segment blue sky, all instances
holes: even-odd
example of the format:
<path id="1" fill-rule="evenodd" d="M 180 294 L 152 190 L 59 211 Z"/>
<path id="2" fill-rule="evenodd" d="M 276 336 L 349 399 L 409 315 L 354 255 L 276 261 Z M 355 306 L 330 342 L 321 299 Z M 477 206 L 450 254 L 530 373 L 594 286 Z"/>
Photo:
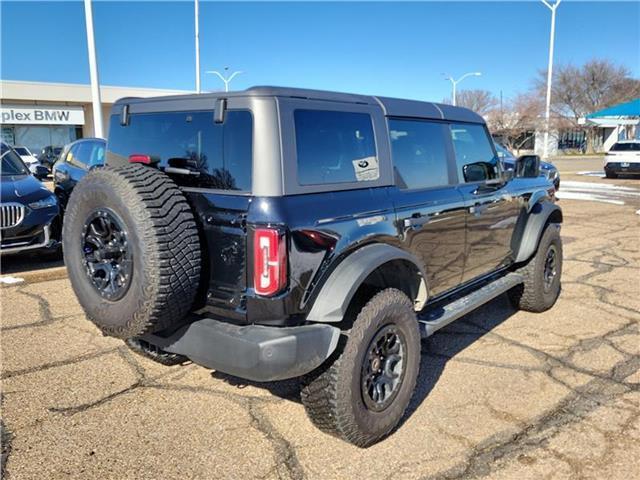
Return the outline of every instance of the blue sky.
<path id="1" fill-rule="evenodd" d="M 469 71 L 481 71 L 484 76 L 468 78 L 458 88 L 482 88 L 507 97 L 527 89 L 537 70 L 546 68 L 550 13 L 539 1 L 505 2 L 334 2 L 200 2 L 200 29 L 202 70 L 219 69 L 226 65 L 246 72 L 232 81 L 234 90 L 254 85 L 283 85 L 346 91 L 439 101 L 450 94 L 450 84 L 443 79 L 441 71 L 457 76 Z M 94 19 L 101 84 L 183 89 L 194 89 L 193 2 L 110 2 L 94 0 Z M 89 82 L 83 3 L 79 2 L 13 2 L 1 0 L 1 79 L 80 83 Z M 640 77 L 640 2 L 581 2 L 564 0 L 557 11 L 556 62 L 581 63 L 593 57 L 607 58 L 627 66 L 635 77 Z M 202 74 L 203 90 L 221 89 L 221 84 L 215 76 Z"/>

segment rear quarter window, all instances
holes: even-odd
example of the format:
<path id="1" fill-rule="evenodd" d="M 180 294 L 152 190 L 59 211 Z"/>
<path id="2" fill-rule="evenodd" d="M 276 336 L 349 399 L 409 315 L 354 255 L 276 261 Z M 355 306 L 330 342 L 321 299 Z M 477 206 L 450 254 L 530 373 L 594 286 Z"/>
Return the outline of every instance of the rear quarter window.
<path id="1" fill-rule="evenodd" d="M 352 112 L 317 110 L 295 110 L 294 116 L 298 179 L 299 185 L 319 185 L 375 181 L 380 178 L 380 170 L 376 150 L 373 126 L 370 114 Z"/>
<path id="2" fill-rule="evenodd" d="M 107 164 L 126 164 L 130 155 L 134 154 L 147 155 L 158 162 L 158 168 L 171 167 L 191 170 L 194 175 L 172 175 L 177 183 L 184 186 L 250 192 L 251 188 L 252 168 L 252 138 L 253 122 L 251 112 L 242 110 L 231 110 L 226 112 L 224 124 L 215 124 L 213 111 L 147 113 L 130 115 L 128 126 L 121 126 L 119 115 L 112 115 L 107 150 Z"/>

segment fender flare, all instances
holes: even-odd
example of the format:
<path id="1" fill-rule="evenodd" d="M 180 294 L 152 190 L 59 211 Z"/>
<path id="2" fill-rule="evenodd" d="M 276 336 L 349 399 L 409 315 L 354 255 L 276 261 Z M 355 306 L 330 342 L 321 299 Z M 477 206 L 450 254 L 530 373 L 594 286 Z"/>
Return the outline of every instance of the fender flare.
<path id="1" fill-rule="evenodd" d="M 559 222 L 553 222 L 559 227 L 557 224 L 562 222 L 562 212 L 559 206 L 549 201 L 539 198 L 543 201 L 539 201 L 529 207 L 527 215 L 527 220 L 521 238 L 515 261 L 517 263 L 523 262 L 527 260 L 535 253 L 540 239 L 551 215 L 555 212 L 559 212 L 560 218 Z"/>
<path id="2" fill-rule="evenodd" d="M 413 255 L 396 247 L 384 244 L 372 244 L 360 248 L 345 258 L 333 271 L 322 287 L 307 317 L 307 321 L 326 323 L 334 323 L 342 321 L 349 305 L 355 293 L 362 283 L 372 272 L 385 263 L 395 260 L 404 260 L 413 264 L 420 273 L 424 282 L 426 282 L 426 277 L 424 269 Z"/>

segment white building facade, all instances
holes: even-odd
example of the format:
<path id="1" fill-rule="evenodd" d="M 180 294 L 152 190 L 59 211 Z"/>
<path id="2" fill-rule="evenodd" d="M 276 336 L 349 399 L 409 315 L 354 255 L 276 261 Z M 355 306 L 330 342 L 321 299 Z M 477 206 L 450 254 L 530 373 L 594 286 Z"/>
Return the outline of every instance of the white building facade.
<path id="1" fill-rule="evenodd" d="M 2 141 L 17 146 L 27 146 L 35 155 L 46 146 L 60 147 L 79 138 L 94 137 L 93 113 L 90 85 L 0 80 L 0 117 Z M 121 97 L 149 97 L 193 93 L 189 91 L 127 87 L 101 86 L 101 93 L 103 122 L 106 136 L 108 132 L 110 110 L 113 103 Z"/>

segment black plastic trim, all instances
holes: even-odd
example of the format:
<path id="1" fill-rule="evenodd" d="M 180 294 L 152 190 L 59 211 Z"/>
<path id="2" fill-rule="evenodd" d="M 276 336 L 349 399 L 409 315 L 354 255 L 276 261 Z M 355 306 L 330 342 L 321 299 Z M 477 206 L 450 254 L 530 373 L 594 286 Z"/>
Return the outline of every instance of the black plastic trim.
<path id="1" fill-rule="evenodd" d="M 141 338 L 167 352 L 184 355 L 197 364 L 246 379 L 260 382 L 280 380 L 301 376 L 313 370 L 322 364 L 336 348 L 340 334 L 340 329 L 329 325 L 315 324 L 296 327 L 269 327 L 256 325 L 240 326 L 209 318 L 203 318 L 183 327 L 168 337 L 151 334 L 144 335 Z"/>

